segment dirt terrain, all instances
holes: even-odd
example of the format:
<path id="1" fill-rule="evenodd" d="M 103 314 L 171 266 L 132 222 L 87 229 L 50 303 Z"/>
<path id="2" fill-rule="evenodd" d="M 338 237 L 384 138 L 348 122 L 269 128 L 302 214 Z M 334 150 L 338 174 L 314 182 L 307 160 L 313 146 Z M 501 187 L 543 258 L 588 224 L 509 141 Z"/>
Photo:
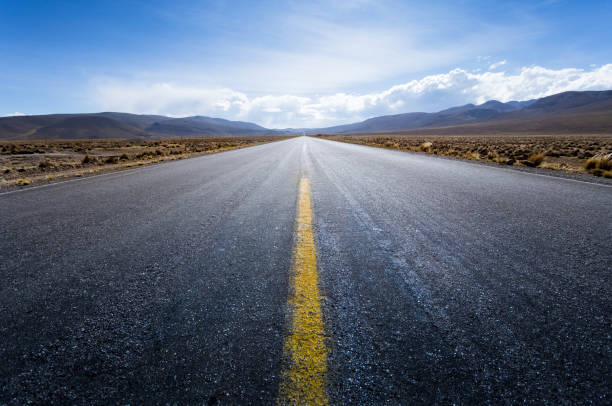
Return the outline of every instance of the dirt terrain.
<path id="1" fill-rule="evenodd" d="M 534 135 L 530 136 L 516 135 L 468 136 L 460 135 L 456 136 L 432 135 L 421 136 L 409 135 L 318 135 L 322 138 L 350 143 L 433 154 L 475 160 L 490 161 L 505 165 L 545 168 L 577 173 L 586 173 L 612 179 L 612 135 Z"/>
<path id="2" fill-rule="evenodd" d="M 280 140 L 286 138 L 277 136 L 265 137 L 258 136 L 254 137 L 224 137 L 220 138 L 162 139 L 151 141 L 129 140 L 61 140 L 39 141 L 0 141 L 0 190 L 54 181 L 66 178 L 86 176 L 102 172 L 187 158 L 199 155 L 218 152 Z"/>

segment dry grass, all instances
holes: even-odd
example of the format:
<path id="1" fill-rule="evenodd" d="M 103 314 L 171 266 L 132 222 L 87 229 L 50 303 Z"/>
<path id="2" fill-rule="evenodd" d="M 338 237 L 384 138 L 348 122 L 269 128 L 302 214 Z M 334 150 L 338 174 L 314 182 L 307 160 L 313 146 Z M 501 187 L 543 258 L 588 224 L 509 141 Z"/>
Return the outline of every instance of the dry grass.
<path id="1" fill-rule="evenodd" d="M 22 178 L 18 178 L 15 182 L 16 185 L 20 186 L 24 186 L 29 185 L 32 183 L 30 180 Z"/>
<path id="2" fill-rule="evenodd" d="M 537 167 L 541 165 L 543 163 L 545 156 L 543 153 L 533 153 L 525 160 L 520 161 L 523 165 L 531 167 Z"/>
<path id="3" fill-rule="evenodd" d="M 453 136 L 379 135 L 322 135 L 321 137 L 332 140 L 379 147 L 410 151 L 475 160 L 484 160 L 506 165 L 537 167 L 575 172 L 587 172 L 597 176 L 612 177 L 612 135 L 536 135 L 532 136 L 514 135 L 471 136 L 467 135 Z"/>
<path id="4" fill-rule="evenodd" d="M 607 178 L 612 178 L 612 153 L 607 154 L 600 154 L 588 159 L 585 163 L 584 168 L 590 173 L 596 176 L 601 176 Z"/>
<path id="5" fill-rule="evenodd" d="M 40 141 L 0 141 L 0 190 L 17 185 L 24 186 L 28 184 L 48 182 L 58 178 L 79 177 L 101 172 L 147 165 L 250 146 L 284 139 L 289 137 L 233 137 L 211 138 L 139 140 L 62 140 Z"/>

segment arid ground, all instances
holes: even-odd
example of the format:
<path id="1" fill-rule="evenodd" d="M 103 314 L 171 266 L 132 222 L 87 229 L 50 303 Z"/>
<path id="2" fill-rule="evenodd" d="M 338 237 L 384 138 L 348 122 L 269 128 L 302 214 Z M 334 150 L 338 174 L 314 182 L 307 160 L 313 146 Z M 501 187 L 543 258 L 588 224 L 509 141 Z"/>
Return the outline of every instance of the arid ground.
<path id="1" fill-rule="evenodd" d="M 20 186 L 43 183 L 65 178 L 85 176 L 101 172 L 151 164 L 240 148 L 285 139 L 281 137 L 266 137 L 247 137 L 198 138 L 184 139 L 179 138 L 150 140 L 122 140 L 118 139 L 92 140 L 9 141 L 0 141 L 0 190 Z"/>
<path id="2" fill-rule="evenodd" d="M 612 135 L 495 135 L 487 136 L 481 135 L 473 136 L 465 135 L 451 136 L 443 135 L 439 136 L 433 135 L 420 136 L 416 135 L 318 135 L 322 138 L 350 143 L 448 156 L 473 160 L 485 160 L 507 165 L 547 168 L 569 172 L 588 173 L 597 176 L 612 178 Z"/>

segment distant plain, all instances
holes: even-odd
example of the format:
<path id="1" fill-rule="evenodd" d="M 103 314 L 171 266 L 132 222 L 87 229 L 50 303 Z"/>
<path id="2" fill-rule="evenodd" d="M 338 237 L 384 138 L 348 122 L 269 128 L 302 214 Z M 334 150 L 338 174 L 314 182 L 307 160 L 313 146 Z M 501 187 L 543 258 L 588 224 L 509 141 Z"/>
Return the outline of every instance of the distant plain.
<path id="1" fill-rule="evenodd" d="M 511 135 L 420 135 L 376 134 L 372 135 L 356 134 L 344 135 L 321 135 L 320 137 L 331 140 L 401 150 L 480 161 L 494 162 L 505 166 L 541 168 L 564 171 L 570 173 L 583 173 L 605 178 L 612 179 L 612 135 Z"/>
<path id="2" fill-rule="evenodd" d="M 69 178 L 87 176 L 99 173 L 153 164 L 219 152 L 281 140 L 288 137 L 273 137 L 260 136 L 254 137 L 175 138 L 150 140 L 134 139 L 70 140 L 26 141 L 0 141 L 0 190 L 29 185 L 45 183 Z"/>

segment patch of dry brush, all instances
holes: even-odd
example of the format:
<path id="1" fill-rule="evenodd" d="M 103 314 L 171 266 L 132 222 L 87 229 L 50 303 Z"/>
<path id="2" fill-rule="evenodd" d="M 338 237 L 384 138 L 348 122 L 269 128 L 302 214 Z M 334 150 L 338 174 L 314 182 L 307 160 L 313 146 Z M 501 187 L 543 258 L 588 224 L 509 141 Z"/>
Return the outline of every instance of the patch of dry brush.
<path id="1" fill-rule="evenodd" d="M 321 135 L 321 137 L 331 140 L 373 146 L 475 160 L 485 160 L 507 165 L 538 167 L 576 172 L 587 172 L 597 176 L 611 177 L 612 135 L 570 136 L 566 135 L 536 136 L 429 136 L 395 135 Z"/>
<path id="2" fill-rule="evenodd" d="M 587 171 L 597 176 L 601 176 L 607 178 L 612 178 L 612 152 L 607 154 L 599 154 L 587 160 L 584 167 Z"/>
<path id="3" fill-rule="evenodd" d="M 46 182 L 60 178 L 77 177 L 105 171 L 151 164 L 233 149 L 285 139 L 286 137 L 260 137 L 234 137 L 142 140 L 69 140 L 35 141 L 0 141 L 0 188 L 14 186 L 24 186 L 33 183 Z"/>

